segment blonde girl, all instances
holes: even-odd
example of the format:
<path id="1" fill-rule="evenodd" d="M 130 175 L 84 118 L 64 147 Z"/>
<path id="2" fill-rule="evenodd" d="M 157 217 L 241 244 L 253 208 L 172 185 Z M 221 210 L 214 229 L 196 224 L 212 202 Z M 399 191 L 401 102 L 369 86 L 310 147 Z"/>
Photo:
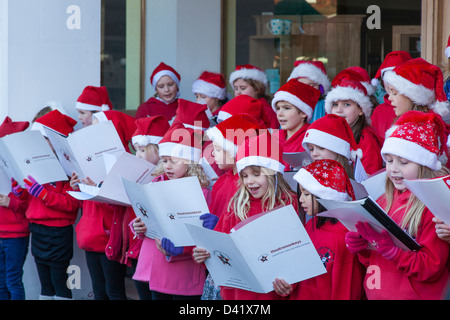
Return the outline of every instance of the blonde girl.
<path id="1" fill-rule="evenodd" d="M 450 279 L 447 263 L 449 256 L 449 244 L 438 237 L 432 220 L 433 214 L 405 187 L 403 179 L 427 179 L 448 174 L 449 170 L 444 168 L 439 160 L 446 142 L 445 125 L 440 116 L 432 113 L 425 113 L 418 111 L 409 111 L 399 118 L 390 133 L 384 144 L 381 152 L 386 163 L 386 172 L 387 176 L 385 193 L 376 201 L 400 227 L 410 234 L 422 247 L 416 251 L 405 251 L 395 245 L 386 230 L 378 234 L 369 224 L 358 222 L 357 227 L 358 232 L 349 232 L 346 236 L 346 241 L 349 251 L 357 253 L 360 260 L 364 265 L 377 268 L 379 277 L 376 290 L 368 279 L 371 275 L 367 273 L 364 283 L 367 299 L 441 299 Z M 377 250 L 367 250 L 368 243 L 373 244 Z"/>
<path id="2" fill-rule="evenodd" d="M 283 177 L 284 166 L 281 162 L 282 154 L 282 149 L 274 139 L 266 132 L 255 137 L 246 140 L 243 144 L 239 146 L 236 158 L 236 164 L 239 175 L 239 186 L 237 191 L 230 201 L 228 211 L 222 214 L 214 230 L 221 232 L 230 233 L 238 223 L 248 218 L 279 206 L 292 204 L 297 211 L 298 205 L 295 194 Z M 238 289 L 225 287 L 221 287 L 221 297 L 225 300 L 236 300 L 279 299 L 291 292 L 282 279 L 274 279 L 274 289 L 277 289 L 277 293 L 274 291 L 267 294 L 261 294 Z M 193 259 L 198 263 L 202 263 L 211 256 L 204 248 L 194 248 Z M 264 146 L 259 148 L 254 146 Z"/>

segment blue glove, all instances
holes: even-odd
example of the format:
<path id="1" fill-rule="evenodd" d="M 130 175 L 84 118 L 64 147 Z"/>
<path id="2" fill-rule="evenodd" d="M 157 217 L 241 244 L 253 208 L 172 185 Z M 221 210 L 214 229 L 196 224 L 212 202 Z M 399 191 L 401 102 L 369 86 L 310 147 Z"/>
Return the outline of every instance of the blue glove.
<path id="1" fill-rule="evenodd" d="M 208 229 L 213 230 L 215 227 L 219 219 L 220 218 L 215 215 L 210 213 L 205 213 L 199 217 L 202 221 L 203 219 L 203 227 Z"/>
<path id="2" fill-rule="evenodd" d="M 168 239 L 167 238 L 163 238 L 161 241 L 161 245 L 164 250 L 170 255 L 173 256 L 177 256 L 182 254 L 184 250 L 184 247 L 175 247 L 173 243 Z"/>

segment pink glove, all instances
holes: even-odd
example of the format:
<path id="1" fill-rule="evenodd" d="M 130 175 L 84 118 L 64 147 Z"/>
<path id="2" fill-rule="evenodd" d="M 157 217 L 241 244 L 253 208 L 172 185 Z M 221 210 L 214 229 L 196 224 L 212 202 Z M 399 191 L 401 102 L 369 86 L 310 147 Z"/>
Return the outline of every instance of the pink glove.
<path id="1" fill-rule="evenodd" d="M 368 244 L 367 240 L 364 238 L 359 234 L 355 232 L 347 232 L 345 236 L 345 242 L 347 247 L 350 252 L 350 253 L 355 254 L 367 248 Z"/>
<path id="2" fill-rule="evenodd" d="M 385 258 L 389 260 L 394 259 L 397 255 L 400 249 L 395 246 L 388 232 L 384 230 L 380 233 L 379 233 L 372 228 L 369 223 L 358 222 L 356 226 L 358 233 L 377 249 L 377 251 Z"/>

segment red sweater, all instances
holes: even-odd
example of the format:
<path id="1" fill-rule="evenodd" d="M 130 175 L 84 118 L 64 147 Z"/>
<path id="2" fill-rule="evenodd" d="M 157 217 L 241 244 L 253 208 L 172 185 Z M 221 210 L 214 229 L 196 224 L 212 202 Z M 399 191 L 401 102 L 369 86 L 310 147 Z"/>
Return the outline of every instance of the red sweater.
<path id="1" fill-rule="evenodd" d="M 219 217 L 226 212 L 227 212 L 230 199 L 234 196 L 238 188 L 239 174 L 233 174 L 233 170 L 231 168 L 218 178 L 216 182 L 213 186 L 211 192 L 211 202 L 210 209 L 211 213 Z"/>
<path id="2" fill-rule="evenodd" d="M 7 196 L 10 198 L 10 203 L 8 207 L 0 207 L 0 238 L 9 238 L 24 237 L 29 236 L 30 232 L 28 226 L 29 222 L 26 218 L 25 213 L 27 207 L 26 203 L 21 201 L 11 193 Z"/>
<path id="3" fill-rule="evenodd" d="M 169 104 L 167 104 L 156 98 L 152 97 L 140 105 L 137 110 L 135 116 L 136 119 L 146 117 L 151 117 L 153 116 L 162 115 L 166 117 L 169 122 L 175 117 L 178 106 L 178 98 Z"/>
<path id="4" fill-rule="evenodd" d="M 274 290 L 266 294 L 257 293 L 240 289 L 228 287 L 221 287 L 221 296 L 223 300 L 281 300 L 286 298 L 280 296 Z M 230 233 L 231 229 L 235 227 L 241 220 L 237 218 L 233 211 L 221 215 L 217 224 L 214 230 L 219 232 Z M 257 199 L 250 197 L 251 206 L 250 204 L 250 210 L 247 215 L 250 217 L 263 212 L 261 199 Z M 298 205 L 295 194 L 292 194 L 294 200 L 292 204 L 295 210 L 298 212 Z"/>
<path id="5" fill-rule="evenodd" d="M 417 251 L 406 251 L 400 250 L 396 257 L 391 261 L 384 258 L 375 250 L 364 250 L 357 255 L 365 266 L 369 267 L 364 284 L 366 294 L 368 299 L 373 300 L 378 299 L 411 300 L 418 299 L 429 300 L 442 299 L 449 282 L 449 244 L 437 237 L 435 225 L 432 221 L 433 215 L 426 207 L 423 213 L 419 230 L 415 239 L 422 247 Z M 411 196 L 409 189 L 400 194 L 396 189 L 394 193 L 394 202 L 388 214 L 399 226 L 407 210 L 403 207 Z M 386 202 L 385 194 L 376 201 L 384 209 Z"/>
<path id="6" fill-rule="evenodd" d="M 306 224 L 305 228 L 312 241 L 326 268 L 327 273 L 303 281 L 298 284 L 290 296 L 290 300 L 361 300 L 364 295 L 363 281 L 365 273 L 365 269 L 358 260 L 357 256 L 350 253 L 346 247 L 345 242 L 345 235 L 348 231 L 340 222 L 333 224 L 327 222 L 318 229 L 316 226 L 316 219 L 310 219 Z"/>
<path id="7" fill-rule="evenodd" d="M 375 131 L 371 126 L 368 126 L 363 129 L 358 147 L 358 149 L 362 150 L 363 155 L 361 159 L 361 162 L 367 174 L 371 175 L 376 172 L 383 168 L 383 161 L 381 155 L 381 150 L 383 143 L 382 139 Z"/>
<path id="8" fill-rule="evenodd" d="M 384 103 L 381 104 L 375 107 L 371 117 L 371 124 L 375 130 L 379 134 L 377 135 L 381 136 L 384 140 L 386 131 L 391 127 L 396 116 L 395 113 L 394 108 L 391 103 L 388 99 L 388 95 L 385 95 L 384 99 Z"/>
<path id="9" fill-rule="evenodd" d="M 29 221 L 30 222 L 47 226 L 56 227 L 62 227 L 74 224 L 77 217 L 80 202 L 68 194 L 67 192 L 72 190 L 68 181 L 61 181 L 54 183 L 44 184 L 43 186 L 48 192 L 43 201 L 26 193 L 25 200 L 28 204 L 26 212 L 26 216 Z"/>

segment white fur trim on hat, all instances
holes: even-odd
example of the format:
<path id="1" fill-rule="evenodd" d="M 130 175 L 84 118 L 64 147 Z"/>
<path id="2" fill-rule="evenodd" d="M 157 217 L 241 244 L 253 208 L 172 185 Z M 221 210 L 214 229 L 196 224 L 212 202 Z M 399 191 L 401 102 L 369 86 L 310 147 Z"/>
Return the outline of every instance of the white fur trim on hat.
<path id="1" fill-rule="evenodd" d="M 38 122 L 34 122 L 31 127 L 30 130 L 40 131 L 43 136 L 46 137 L 47 137 L 46 133 L 44 129 L 44 125 L 42 125 L 42 124 Z"/>
<path id="2" fill-rule="evenodd" d="M 222 147 L 223 151 L 224 150 L 234 157 L 236 157 L 238 146 L 233 143 L 225 138 L 220 130 L 215 127 L 212 127 L 206 131 L 206 134 L 213 143 L 217 144 Z"/>
<path id="3" fill-rule="evenodd" d="M 264 71 L 256 69 L 241 69 L 239 70 L 233 71 L 230 75 L 230 79 L 229 81 L 231 86 L 233 87 L 233 83 L 238 79 L 240 78 L 245 79 L 251 79 L 262 82 L 266 87 L 268 82 L 266 73 Z"/>
<path id="4" fill-rule="evenodd" d="M 146 146 L 150 144 L 158 144 L 162 139 L 163 138 L 158 136 L 144 135 L 137 135 L 132 137 L 132 144 L 134 145 L 136 144 L 140 146 Z"/>
<path id="5" fill-rule="evenodd" d="M 110 110 L 110 106 L 107 104 L 103 104 L 102 106 L 98 106 L 84 103 L 78 102 L 76 102 L 76 106 L 75 104 L 76 109 L 80 110 L 93 111 L 106 111 Z"/>
<path id="6" fill-rule="evenodd" d="M 362 109 L 366 119 L 366 121 L 370 122 L 373 104 L 368 96 L 362 92 L 356 89 L 349 87 L 339 87 L 339 86 L 332 89 L 327 95 L 325 99 L 325 109 L 328 114 L 331 114 L 332 104 L 333 102 L 343 100 L 351 100 L 356 102 Z"/>
<path id="7" fill-rule="evenodd" d="M 169 142 L 159 143 L 159 153 L 160 157 L 167 156 L 179 158 L 188 160 L 193 161 L 198 163 L 201 157 L 202 153 L 200 149 L 192 147 L 177 143 Z"/>
<path id="8" fill-rule="evenodd" d="M 272 101 L 272 108 L 276 113 L 276 103 L 280 101 L 285 101 L 293 105 L 301 111 L 305 113 L 307 116 L 308 123 L 311 119 L 313 114 L 313 110 L 309 105 L 305 103 L 296 96 L 288 92 L 284 91 L 278 91 L 275 95 Z"/>
<path id="9" fill-rule="evenodd" d="M 168 70 L 163 70 L 156 73 L 153 78 L 152 86 L 156 89 L 156 86 L 159 80 L 164 76 L 168 76 L 173 79 L 176 83 L 179 88 L 180 84 L 180 80 L 178 78 L 172 71 Z"/>
<path id="10" fill-rule="evenodd" d="M 424 87 L 425 86 L 415 84 L 408 80 L 398 75 L 393 71 L 387 71 L 384 76 L 384 82 L 394 86 L 399 93 L 407 97 L 413 101 L 413 102 L 423 106 L 430 106 L 435 100 L 435 94 L 434 89 L 431 90 Z"/>
<path id="11" fill-rule="evenodd" d="M 217 118 L 217 121 L 220 122 L 225 120 L 231 117 L 232 115 L 228 113 L 223 111 L 219 111 Z"/>
<path id="12" fill-rule="evenodd" d="M 334 152 L 343 156 L 347 158 L 347 159 L 351 159 L 350 145 L 348 142 L 333 135 L 316 129 L 309 129 L 303 140 L 302 145 L 305 150 L 310 153 L 309 149 L 306 144 L 310 143 L 316 145 Z"/>
<path id="13" fill-rule="evenodd" d="M 345 192 L 340 192 L 332 188 L 323 185 L 315 179 L 313 175 L 305 169 L 301 168 L 292 178 L 297 181 L 301 186 L 317 197 L 323 199 L 341 201 L 346 201 L 351 199 L 349 195 Z"/>
<path id="14" fill-rule="evenodd" d="M 198 93 L 199 94 L 203 94 L 209 97 L 216 98 L 220 100 L 221 100 L 225 99 L 226 95 L 226 90 L 225 88 L 221 88 L 213 84 L 200 79 L 199 79 L 195 81 L 194 82 L 192 86 L 192 93 L 194 94 Z"/>
<path id="15" fill-rule="evenodd" d="M 413 162 L 430 168 L 433 170 L 439 170 L 441 167 L 441 163 L 435 153 L 431 152 L 417 144 L 413 142 L 404 139 L 393 137 L 391 137 L 386 139 L 383 146 L 381 150 L 381 155 L 385 161 L 385 154 L 390 154 L 395 155 Z"/>
<path id="16" fill-rule="evenodd" d="M 249 156 L 241 159 L 236 162 L 237 171 L 240 173 L 242 170 L 249 166 L 259 166 L 267 168 L 278 172 L 283 173 L 285 168 L 285 165 L 284 165 L 278 161 L 273 159 L 261 156 Z"/>
<path id="17" fill-rule="evenodd" d="M 331 83 L 327 75 L 323 73 L 323 71 L 315 66 L 309 63 L 302 63 L 293 69 L 287 81 L 287 82 L 292 79 L 296 78 L 303 77 L 307 78 L 315 82 L 323 87 L 325 94 L 329 91 L 331 87 Z"/>
<path id="18" fill-rule="evenodd" d="M 104 122 L 109 121 L 104 112 L 99 112 L 92 115 L 92 116 L 98 120 L 100 122 Z"/>
<path id="19" fill-rule="evenodd" d="M 450 59 L 450 46 L 446 48 L 445 51 L 444 51 L 447 58 Z"/>

